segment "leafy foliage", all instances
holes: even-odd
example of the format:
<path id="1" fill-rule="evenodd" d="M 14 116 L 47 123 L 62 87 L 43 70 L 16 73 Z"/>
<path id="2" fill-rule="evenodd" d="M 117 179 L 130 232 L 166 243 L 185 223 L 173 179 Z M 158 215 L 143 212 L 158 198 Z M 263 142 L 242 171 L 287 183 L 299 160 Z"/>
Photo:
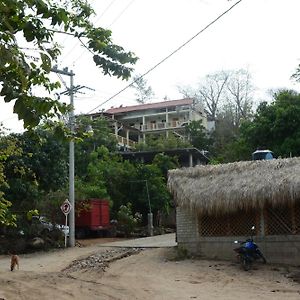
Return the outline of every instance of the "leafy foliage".
<path id="1" fill-rule="evenodd" d="M 291 154 L 294 156 L 300 156 L 300 100 L 300 94 L 294 91 L 288 90 L 282 90 L 274 93 L 274 100 L 271 104 L 261 103 L 253 120 L 245 123 L 241 128 L 241 134 L 247 144 L 255 150 L 257 148 L 268 148 L 274 152 L 279 156 L 287 157 Z"/>
<path id="2" fill-rule="evenodd" d="M 288 90 L 280 90 L 274 93 L 274 99 L 272 103 L 262 102 L 259 106 L 252 119 L 242 122 L 239 128 L 223 142 L 223 146 L 218 153 L 217 158 L 220 162 L 224 162 L 242 160 L 247 160 L 251 159 L 251 153 L 257 149 L 268 149 L 273 151 L 275 155 L 283 157 L 296 156 L 300 156 L 300 126 L 300 94 L 294 91 Z"/>
<path id="3" fill-rule="evenodd" d="M 202 124 L 202 120 L 198 120 L 200 121 L 191 121 L 186 127 L 187 134 L 189 137 L 191 144 L 195 147 L 199 149 L 203 149 L 208 150 L 209 146 L 211 142 L 209 137 L 203 125 Z"/>
<path id="4" fill-rule="evenodd" d="M 151 135 L 147 136 L 147 138 L 146 143 L 142 142 L 138 143 L 137 147 L 136 145 L 136 150 L 138 151 L 157 150 L 162 151 L 171 149 L 184 148 L 189 147 L 192 145 L 190 143 L 180 138 L 176 137 L 172 134 L 171 134 L 166 139 L 165 135 Z"/>
<path id="5" fill-rule="evenodd" d="M 76 175 L 79 177 L 86 175 L 87 171 L 87 159 L 93 151 L 96 151 L 100 146 L 104 146 L 110 151 L 115 151 L 117 143 L 115 136 L 111 132 L 108 120 L 100 117 L 92 120 L 83 116 L 78 117 L 76 122 L 78 127 L 77 130 L 84 132 L 88 128 L 92 129 L 92 133 L 85 134 L 82 140 L 77 143 L 76 142 L 75 151 Z"/>
<path id="6" fill-rule="evenodd" d="M 147 165 L 141 164 L 134 164 L 127 161 L 123 161 L 121 157 L 111 152 L 105 147 L 101 146 L 91 153 L 88 160 L 87 172 L 85 176 L 77 177 L 76 182 L 76 199 L 80 200 L 90 197 L 103 198 L 110 199 L 112 204 L 112 217 L 116 219 L 119 208 L 123 205 L 125 205 L 130 201 L 132 208 L 135 212 L 141 212 L 144 216 L 149 212 L 148 191 L 151 204 L 151 208 L 154 212 L 158 210 L 167 211 L 170 204 L 171 198 L 166 186 L 166 178 L 168 169 L 177 167 L 177 161 L 162 154 L 157 156 L 152 164 Z"/>
<path id="7" fill-rule="evenodd" d="M 21 149 L 17 146 L 17 142 L 13 137 L 7 136 L 3 136 L 1 132 L 1 127 L 0 130 L 0 150 L 1 148 L 0 155 L 0 226 L 15 226 L 16 219 L 16 215 L 12 214 L 9 210 L 12 204 L 11 202 L 4 198 L 4 194 L 3 190 L 7 189 L 9 187 L 5 173 L 5 166 L 7 161 L 11 156 L 16 155 L 21 155 Z"/>
<path id="8" fill-rule="evenodd" d="M 132 209 L 132 205 L 129 201 L 126 205 L 121 205 L 118 211 L 117 215 L 118 225 L 121 226 L 127 236 L 129 236 L 134 230 L 141 221 L 141 216 L 138 212 L 133 215 Z"/>
<path id="9" fill-rule="evenodd" d="M 58 140 L 52 131 L 38 128 L 34 131 L 26 132 L 22 134 L 13 134 L 5 137 L 8 139 L 13 139 L 19 151 L 14 153 L 5 161 L 4 172 L 6 177 L 7 185 L 2 190 L 5 194 L 5 196 L 12 204 L 11 210 L 17 214 L 18 218 L 18 224 L 23 225 L 26 219 L 26 212 L 38 208 L 43 214 L 50 213 L 46 198 L 47 195 L 65 187 L 68 177 L 67 152 L 64 143 Z"/>
<path id="10" fill-rule="evenodd" d="M 133 53 L 127 52 L 121 47 L 113 43 L 111 39 L 111 31 L 93 25 L 90 19 L 94 12 L 88 3 L 83 0 L 56 1 L 52 0 L 16 0 L 12 1 L 0 0 L 0 11 L 1 16 L 0 25 L 0 76 L 1 90 L 0 95 L 4 97 L 5 102 L 15 101 L 14 110 L 23 121 L 26 128 L 35 127 L 42 120 L 66 113 L 68 107 L 57 100 L 51 98 L 50 94 L 59 87 L 59 83 L 50 81 L 49 72 L 60 54 L 60 47 L 55 41 L 56 35 L 62 33 L 71 35 L 79 40 L 93 55 L 94 62 L 101 68 L 103 73 L 125 79 L 129 77 L 132 70 L 130 66 L 138 60 Z M 43 94 L 48 94 L 49 96 L 35 96 L 33 90 L 36 86 L 44 89 Z"/>

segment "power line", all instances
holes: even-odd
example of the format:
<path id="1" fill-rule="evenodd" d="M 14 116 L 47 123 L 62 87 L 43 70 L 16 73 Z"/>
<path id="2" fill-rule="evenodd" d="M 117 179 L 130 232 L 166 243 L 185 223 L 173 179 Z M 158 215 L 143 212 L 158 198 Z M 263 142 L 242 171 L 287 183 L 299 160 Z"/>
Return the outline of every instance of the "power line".
<path id="1" fill-rule="evenodd" d="M 132 0 L 119 14 L 112 22 L 109 26 L 110 27 L 125 13 L 128 8 L 132 5 L 135 0 Z"/>
<path id="2" fill-rule="evenodd" d="M 106 13 L 116 0 L 112 0 L 110 3 L 99 16 L 95 22 L 95 24 L 98 23 L 98 22 L 105 13 Z"/>
<path id="3" fill-rule="evenodd" d="M 135 0 L 132 0 L 119 14 L 112 22 L 108 27 L 111 27 L 114 23 L 118 22 L 117 21 L 125 12 L 132 4 Z M 105 8 L 101 15 L 96 19 L 95 24 L 97 24 L 101 18 L 109 9 L 114 3 L 117 0 L 112 0 L 109 5 Z M 64 57 L 68 56 L 76 49 L 78 45 L 82 44 L 82 41 L 79 40 L 80 43 L 76 43 L 75 45 Z M 85 52 L 85 50 L 83 50 L 79 56 L 73 61 L 75 61 L 79 60 Z"/>
<path id="4" fill-rule="evenodd" d="M 136 82 L 147 75 L 148 74 L 176 53 L 188 44 L 198 36 L 210 27 L 225 15 L 229 12 L 236 6 L 243 1 L 239 0 L 228 9 L 221 14 L 202 29 L 184 43 L 155 65 L 143 74 L 137 78 L 118 92 L 97 106 L 88 112 L 86 113 L 88 114 L 92 112 L 117 96 L 130 87 Z"/>
<path id="5" fill-rule="evenodd" d="M 105 13 L 106 13 L 116 0 L 111 0 L 110 4 L 108 5 L 98 17 L 94 23 L 97 24 L 98 22 Z M 81 44 L 77 42 L 79 41 L 77 41 L 72 49 L 71 49 L 63 56 L 65 57 L 69 56 L 77 47 L 77 46 Z M 63 41 L 63 45 L 64 43 L 68 37 Z"/>
<path id="6" fill-rule="evenodd" d="M 111 27 L 114 23 L 118 22 L 117 21 L 126 11 L 133 3 L 136 0 L 132 0 L 119 14 L 112 22 L 108 27 Z M 85 52 L 85 48 L 81 53 L 75 60 L 76 61 L 80 59 Z M 115 0 L 111 3 L 112 5 Z M 99 20 L 95 21 L 98 22 L 98 21 Z M 72 52 L 71 50 L 70 54 Z M 81 40 L 80 42 L 82 43 Z M 74 47 L 73 50 L 75 49 Z M 100 21 L 100 18 L 99 19 Z"/>

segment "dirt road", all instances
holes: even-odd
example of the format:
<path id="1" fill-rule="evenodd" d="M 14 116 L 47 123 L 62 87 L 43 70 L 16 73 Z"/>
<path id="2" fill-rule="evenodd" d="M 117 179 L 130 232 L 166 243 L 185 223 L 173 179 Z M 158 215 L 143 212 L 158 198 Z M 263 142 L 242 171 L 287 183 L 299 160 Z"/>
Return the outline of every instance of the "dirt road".
<path id="1" fill-rule="evenodd" d="M 32 254 L 21 257 L 21 267 L 19 271 L 12 272 L 8 271 L 8 257 L 0 256 L 0 297 L 7 300 L 16 299 L 44 300 L 53 299 L 144 299 L 206 299 L 231 299 L 300 299 L 300 285 L 287 278 L 288 269 L 283 267 L 263 265 L 257 265 L 257 269 L 249 272 L 242 271 L 237 264 L 226 262 L 219 262 L 203 260 L 187 260 L 175 261 L 175 251 L 171 248 L 145 249 L 131 253 L 132 255 L 107 263 L 105 258 L 114 256 L 120 258 L 129 249 L 119 248 L 106 248 L 93 245 L 82 248 L 78 248 L 44 254 Z M 90 255 L 89 259 L 79 259 L 85 257 Z M 70 268 L 65 268 L 71 264 Z"/>

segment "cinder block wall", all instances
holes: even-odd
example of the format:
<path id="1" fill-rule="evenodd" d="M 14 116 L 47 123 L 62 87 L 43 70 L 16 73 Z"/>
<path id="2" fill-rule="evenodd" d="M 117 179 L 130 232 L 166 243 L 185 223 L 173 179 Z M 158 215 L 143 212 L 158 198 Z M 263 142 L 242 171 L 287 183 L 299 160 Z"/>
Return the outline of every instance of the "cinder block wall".
<path id="1" fill-rule="evenodd" d="M 193 215 L 187 210 L 177 207 L 176 210 L 176 234 L 178 245 L 179 246 L 185 247 L 190 253 L 195 254 L 198 252 L 199 233 L 198 228 L 198 221 L 196 217 L 196 215 Z"/>
<path id="2" fill-rule="evenodd" d="M 234 240 L 243 241 L 248 237 L 243 236 L 221 237 L 203 237 L 199 235 L 198 222 L 196 215 L 194 215 L 189 211 L 177 207 L 176 211 L 177 225 L 177 238 L 178 246 L 184 247 L 192 254 L 214 259 L 235 260 L 236 253 L 232 250 L 240 245 L 234 244 Z M 295 265 L 300 265 L 300 235 L 283 235 L 281 236 L 255 236 L 254 240 L 258 245 L 266 258 L 268 262 Z"/>

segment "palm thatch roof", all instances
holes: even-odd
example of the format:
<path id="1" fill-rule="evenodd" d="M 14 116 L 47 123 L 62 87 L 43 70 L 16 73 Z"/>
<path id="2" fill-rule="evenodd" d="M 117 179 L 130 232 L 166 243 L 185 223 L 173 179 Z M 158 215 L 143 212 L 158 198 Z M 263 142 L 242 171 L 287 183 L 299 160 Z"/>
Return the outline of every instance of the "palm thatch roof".
<path id="1" fill-rule="evenodd" d="M 177 205 L 190 209 L 199 213 L 217 214 L 233 212 L 240 209 L 249 209 L 261 207 L 268 203 L 269 205 L 276 206 L 288 202 L 293 202 L 300 199 L 300 158 L 289 158 L 287 159 L 281 159 L 239 162 L 217 165 L 198 166 L 193 168 L 178 169 L 169 171 L 168 186 L 173 195 Z"/>

